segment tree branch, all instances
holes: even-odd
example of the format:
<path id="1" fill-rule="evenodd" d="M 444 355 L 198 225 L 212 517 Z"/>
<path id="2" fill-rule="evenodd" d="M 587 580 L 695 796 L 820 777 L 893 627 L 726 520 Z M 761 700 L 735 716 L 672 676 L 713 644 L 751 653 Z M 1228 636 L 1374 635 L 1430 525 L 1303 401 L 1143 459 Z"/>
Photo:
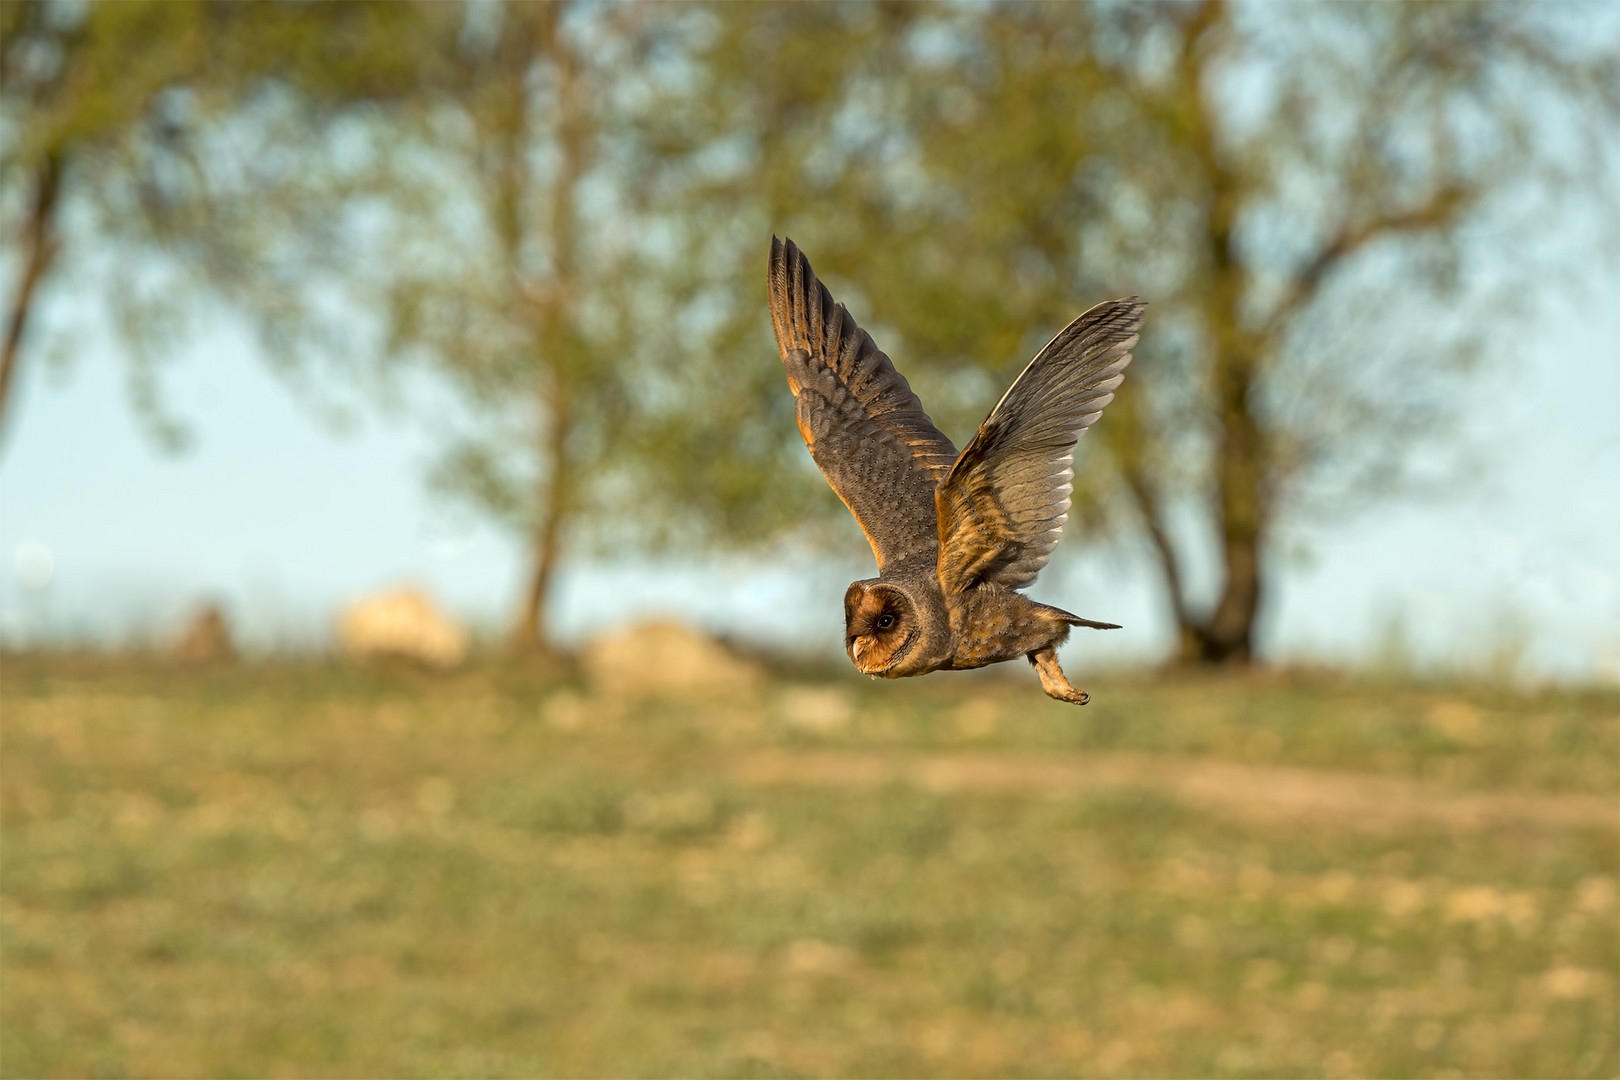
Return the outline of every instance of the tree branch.
<path id="1" fill-rule="evenodd" d="M 1134 455 L 1121 455 L 1121 473 L 1142 517 L 1161 567 L 1174 616 L 1180 633 L 1184 636 L 1193 629 L 1178 560 L 1155 493 L 1140 464 Z"/>
<path id="2" fill-rule="evenodd" d="M 1292 279 L 1261 332 L 1262 339 L 1272 339 L 1286 322 L 1313 297 L 1324 279 L 1350 256 L 1375 240 L 1391 234 L 1416 232 L 1443 226 L 1452 222 L 1479 197 L 1475 187 L 1451 183 L 1439 188 L 1423 204 L 1400 211 L 1377 214 L 1354 225 L 1345 223 L 1334 238 Z"/>
<path id="3" fill-rule="evenodd" d="M 4 424 L 21 342 L 39 281 L 49 268 L 57 249 L 53 228 L 60 187 L 61 157 L 53 151 L 41 163 L 36 183 L 34 200 L 24 233 L 26 256 L 8 314 L 0 361 L 0 433 L 4 432 Z"/>

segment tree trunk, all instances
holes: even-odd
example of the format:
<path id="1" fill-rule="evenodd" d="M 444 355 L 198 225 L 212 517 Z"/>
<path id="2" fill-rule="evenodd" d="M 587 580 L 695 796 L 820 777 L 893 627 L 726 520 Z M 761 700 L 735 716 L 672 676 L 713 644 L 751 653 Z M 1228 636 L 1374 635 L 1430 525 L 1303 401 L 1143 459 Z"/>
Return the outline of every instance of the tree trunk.
<path id="1" fill-rule="evenodd" d="M 1220 244 L 1207 312 L 1216 352 L 1214 380 L 1217 431 L 1216 490 L 1217 528 L 1224 574 L 1221 593 L 1211 616 L 1190 635 L 1183 634 L 1183 660 L 1246 665 L 1254 659 L 1254 625 L 1261 608 L 1267 516 L 1265 439 L 1251 402 L 1258 345 L 1239 327 L 1239 273 L 1231 261 L 1229 247 Z"/>
<path id="2" fill-rule="evenodd" d="M 60 188 L 61 158 L 53 152 L 42 162 L 36 182 L 33 204 L 24 234 L 25 254 L 15 292 L 9 308 L 3 342 L 0 346 L 0 437 L 3 435 L 20 348 L 38 284 L 46 272 L 55 253 L 54 218 Z"/>
<path id="3" fill-rule="evenodd" d="M 574 371 L 581 345 L 573 330 L 572 312 L 578 273 L 575 224 L 575 193 L 585 170 L 587 129 L 579 83 L 579 59 L 561 33 L 561 5 L 519 9 L 524 17 L 534 17 L 533 31 L 555 67 L 559 164 L 550 188 L 548 220 L 552 274 L 544 289 L 527 304 L 533 318 L 539 374 L 538 407 L 545 420 L 545 433 L 537 449 L 550 466 L 543 491 L 538 493 L 539 511 L 531 541 L 531 569 L 512 643 L 517 651 L 545 655 L 556 653 L 547 628 L 549 599 L 572 506 L 573 463 L 568 455 L 568 438 L 574 422 Z M 513 223 L 509 255 L 514 268 L 514 279 L 521 282 L 518 213 L 522 190 L 515 188 L 506 196 Z M 514 90 L 523 97 L 518 111 L 527 118 L 527 77 L 518 79 Z M 521 163 L 515 163 L 511 175 L 533 180 Z M 512 152 L 527 153 L 526 140 L 515 140 Z"/>
<path id="4" fill-rule="evenodd" d="M 1138 453 L 1132 448 L 1139 445 L 1141 436 L 1127 431 L 1124 440 L 1126 449 L 1120 454 L 1122 474 L 1140 513 L 1160 566 L 1171 614 L 1177 628 L 1176 658 L 1183 662 L 1199 657 L 1204 624 L 1193 616 L 1189 607 L 1177 553 L 1163 514 L 1161 504 Z M 1134 426 L 1137 422 L 1135 411 L 1126 401 L 1126 407 L 1116 414 L 1124 426 Z"/>
<path id="5" fill-rule="evenodd" d="M 1218 536 L 1224 573 L 1221 593 L 1213 611 L 1196 636 L 1197 659 L 1206 663 L 1248 665 L 1253 659 L 1253 628 L 1260 609 L 1266 515 L 1265 484 L 1265 439 L 1250 402 L 1255 381 L 1258 344 L 1240 327 L 1241 276 L 1231 257 L 1229 233 L 1217 229 L 1217 253 L 1207 312 L 1215 343 L 1214 388 L 1217 427 L 1216 494 Z"/>
<path id="6" fill-rule="evenodd" d="M 1262 344 L 1243 322 L 1244 271 L 1234 251 L 1233 236 L 1243 180 L 1227 168 L 1216 142 L 1214 108 L 1204 88 L 1205 67 L 1226 28 L 1227 8 L 1220 0 L 1207 0 L 1195 14 L 1181 53 L 1179 90 L 1191 141 L 1210 192 L 1208 214 L 1210 273 L 1204 304 L 1205 323 L 1214 357 L 1212 392 L 1215 398 L 1217 531 L 1224 572 L 1221 594 L 1209 618 L 1198 623 L 1182 618 L 1181 659 L 1185 662 L 1246 665 L 1254 659 L 1254 628 L 1261 604 L 1266 513 L 1266 441 L 1251 400 Z"/>
<path id="7" fill-rule="evenodd" d="M 551 429 L 547 443 L 551 469 L 543 496 L 544 511 L 534 532 L 531 550 L 531 570 L 517 625 L 514 644 L 519 652 L 553 655 L 554 651 L 547 628 L 550 593 L 555 572 L 560 559 L 562 526 L 568 510 L 570 471 L 566 448 L 571 412 L 565 389 L 559 387 L 551 405 Z"/>
<path id="8" fill-rule="evenodd" d="M 1221 594 L 1213 613 L 1198 635 L 1199 660 L 1210 663 L 1249 664 L 1253 659 L 1253 635 L 1262 597 L 1264 514 L 1261 435 L 1246 400 L 1251 381 L 1247 363 L 1225 364 L 1228 386 L 1221 400 L 1221 439 L 1218 451 L 1219 500 L 1224 579 Z"/>

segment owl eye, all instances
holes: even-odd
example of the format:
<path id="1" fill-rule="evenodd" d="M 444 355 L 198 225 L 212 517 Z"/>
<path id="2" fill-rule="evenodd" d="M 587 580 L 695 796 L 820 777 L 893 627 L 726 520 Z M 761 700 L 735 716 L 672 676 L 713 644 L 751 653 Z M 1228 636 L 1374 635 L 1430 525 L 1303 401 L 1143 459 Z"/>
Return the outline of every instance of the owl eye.
<path id="1" fill-rule="evenodd" d="M 894 616 L 890 614 L 884 614 L 877 619 L 876 626 L 880 629 L 888 629 L 893 627 L 896 621 Z"/>

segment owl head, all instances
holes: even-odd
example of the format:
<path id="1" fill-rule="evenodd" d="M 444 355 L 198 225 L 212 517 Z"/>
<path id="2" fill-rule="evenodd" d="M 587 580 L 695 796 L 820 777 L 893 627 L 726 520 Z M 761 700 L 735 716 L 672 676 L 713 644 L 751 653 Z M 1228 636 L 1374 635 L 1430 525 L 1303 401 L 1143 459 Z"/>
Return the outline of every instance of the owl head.
<path id="1" fill-rule="evenodd" d="M 845 595 L 846 648 L 853 663 L 863 673 L 874 676 L 893 677 L 905 673 L 923 641 L 925 628 L 917 604 L 907 589 L 897 583 L 876 579 L 853 582 Z"/>

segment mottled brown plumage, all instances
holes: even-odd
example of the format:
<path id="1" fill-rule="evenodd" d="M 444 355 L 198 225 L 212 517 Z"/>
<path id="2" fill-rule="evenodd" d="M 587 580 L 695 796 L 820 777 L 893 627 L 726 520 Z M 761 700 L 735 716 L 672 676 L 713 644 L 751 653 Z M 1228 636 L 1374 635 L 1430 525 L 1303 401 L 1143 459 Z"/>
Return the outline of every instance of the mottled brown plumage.
<path id="1" fill-rule="evenodd" d="M 819 468 L 865 532 L 878 563 L 879 577 L 852 583 L 845 595 L 846 648 L 858 669 L 875 677 L 903 677 L 937 670 L 975 668 L 1025 655 L 1036 668 L 1048 696 L 1083 705 L 1088 696 L 1067 682 L 1054 652 L 1074 626 L 1116 629 L 1031 600 L 1017 591 L 1032 582 L 1057 545 L 1070 503 L 1074 444 L 1112 399 L 1136 343 L 1145 304 L 1135 297 L 1099 304 L 1072 321 L 1029 363 L 960 454 L 932 423 L 905 379 L 841 305 L 835 303 L 795 244 L 772 239 L 769 278 L 771 314 L 801 434 Z"/>

